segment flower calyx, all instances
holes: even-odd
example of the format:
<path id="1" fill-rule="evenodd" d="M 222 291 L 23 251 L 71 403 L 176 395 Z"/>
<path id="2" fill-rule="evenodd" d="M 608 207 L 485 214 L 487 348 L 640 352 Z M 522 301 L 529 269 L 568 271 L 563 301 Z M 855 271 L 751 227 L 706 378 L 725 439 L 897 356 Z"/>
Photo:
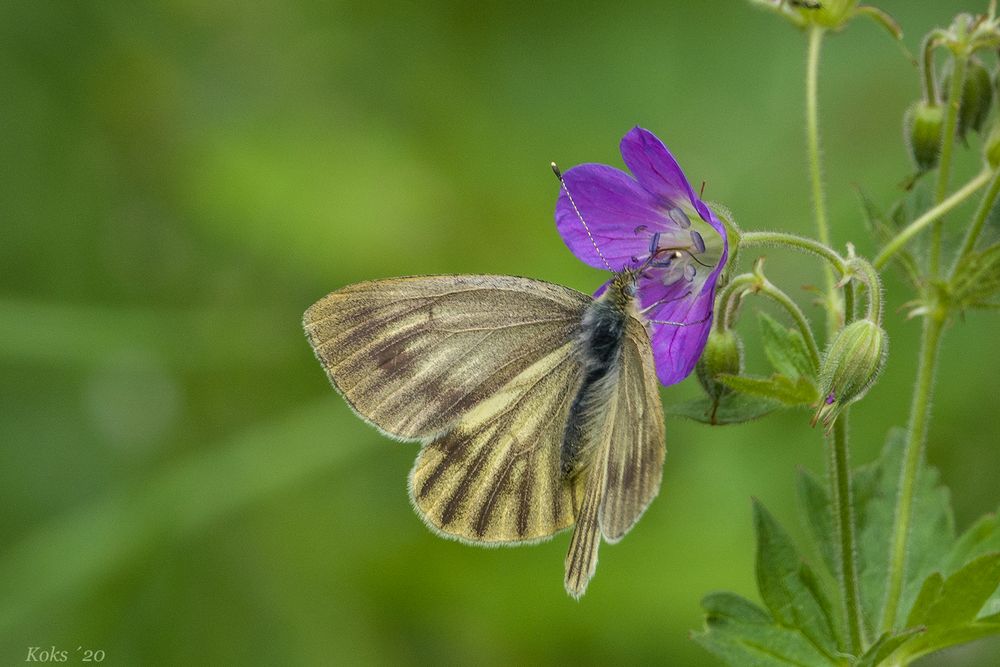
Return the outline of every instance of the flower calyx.
<path id="1" fill-rule="evenodd" d="M 854 18 L 860 16 L 869 18 L 885 29 L 896 39 L 900 39 L 902 35 L 901 27 L 889 14 L 873 6 L 860 4 L 857 0 L 750 0 L 753 4 L 775 12 L 799 28 L 807 28 L 812 27 L 831 30 L 841 30 Z"/>
<path id="2" fill-rule="evenodd" d="M 942 140 L 942 130 L 944 122 L 944 108 L 936 102 L 923 100 L 919 100 L 908 109 L 904 117 L 904 137 L 912 161 L 919 172 L 929 171 L 937 166 L 940 155 Z"/>
<path id="3" fill-rule="evenodd" d="M 820 369 L 819 384 L 821 400 L 812 420 L 812 426 L 821 420 L 828 433 L 844 408 L 862 398 L 874 383 L 884 366 L 888 349 L 888 337 L 883 328 L 871 319 L 865 318 L 851 323 L 838 332 L 825 355 Z"/>

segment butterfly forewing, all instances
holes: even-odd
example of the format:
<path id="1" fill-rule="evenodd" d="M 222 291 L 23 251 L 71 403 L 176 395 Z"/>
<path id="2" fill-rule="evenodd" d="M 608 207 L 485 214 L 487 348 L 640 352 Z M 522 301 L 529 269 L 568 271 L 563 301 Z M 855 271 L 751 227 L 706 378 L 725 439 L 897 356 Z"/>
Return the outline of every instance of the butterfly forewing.
<path id="1" fill-rule="evenodd" d="M 540 281 L 504 276 L 433 276 L 380 280 L 348 286 L 321 299 L 308 310 L 303 319 L 307 335 L 329 378 L 360 416 L 397 438 L 427 440 L 446 431 L 459 417 L 501 389 L 526 369 L 577 337 L 581 314 L 590 300 L 585 294 Z"/>

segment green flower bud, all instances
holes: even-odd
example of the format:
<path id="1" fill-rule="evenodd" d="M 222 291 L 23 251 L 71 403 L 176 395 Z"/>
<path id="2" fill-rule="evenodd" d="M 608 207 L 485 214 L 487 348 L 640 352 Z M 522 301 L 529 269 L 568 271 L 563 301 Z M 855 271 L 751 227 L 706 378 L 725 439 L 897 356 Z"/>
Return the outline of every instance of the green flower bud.
<path id="1" fill-rule="evenodd" d="M 970 59 L 967 65 L 966 74 L 961 93 L 957 132 L 959 137 L 964 140 L 968 131 L 980 132 L 992 106 L 994 90 L 989 71 L 976 59 Z M 950 90 L 950 81 L 951 73 L 946 76 L 943 88 L 946 93 Z"/>
<path id="2" fill-rule="evenodd" d="M 812 420 L 813 425 L 820 419 L 829 432 L 839 414 L 847 405 L 862 398 L 875 381 L 884 366 L 888 345 L 887 335 L 879 325 L 867 318 L 853 322 L 839 332 L 828 349 L 820 370 L 820 387 L 821 403 Z"/>
<path id="3" fill-rule="evenodd" d="M 718 381 L 718 376 L 722 374 L 739 375 L 743 369 L 742 343 L 736 333 L 730 330 L 720 332 L 713 328 L 709 336 L 701 357 L 696 366 L 696 374 L 699 382 L 707 394 L 716 402 L 730 392 L 730 388 Z"/>
<path id="4" fill-rule="evenodd" d="M 922 172 L 932 169 L 937 165 L 940 156 L 944 110 L 942 106 L 921 100 L 915 103 L 909 108 L 904 116 L 904 135 L 911 158 L 917 169 Z"/>
<path id="5" fill-rule="evenodd" d="M 814 8 L 807 10 L 807 17 L 814 23 L 821 26 L 834 29 L 842 27 L 852 16 L 858 4 L 858 0 L 824 0 L 820 2 L 807 3 Z"/>

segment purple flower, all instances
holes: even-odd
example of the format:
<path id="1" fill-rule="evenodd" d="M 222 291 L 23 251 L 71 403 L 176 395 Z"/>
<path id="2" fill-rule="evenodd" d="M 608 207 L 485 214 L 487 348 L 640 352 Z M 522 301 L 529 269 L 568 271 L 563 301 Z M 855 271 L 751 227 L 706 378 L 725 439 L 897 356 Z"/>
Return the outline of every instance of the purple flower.
<path id="1" fill-rule="evenodd" d="M 621 140 L 621 154 L 632 175 L 602 164 L 582 164 L 565 172 L 555 212 L 557 228 L 567 246 L 582 261 L 594 267 L 618 272 L 628 268 L 640 272 L 636 292 L 640 311 L 648 323 L 658 378 L 664 386 L 679 382 L 692 371 L 703 350 L 710 329 L 716 283 L 727 258 L 728 246 L 724 225 L 696 195 L 673 156 L 655 135 L 637 126 Z M 603 293 L 607 283 L 595 293 Z"/>

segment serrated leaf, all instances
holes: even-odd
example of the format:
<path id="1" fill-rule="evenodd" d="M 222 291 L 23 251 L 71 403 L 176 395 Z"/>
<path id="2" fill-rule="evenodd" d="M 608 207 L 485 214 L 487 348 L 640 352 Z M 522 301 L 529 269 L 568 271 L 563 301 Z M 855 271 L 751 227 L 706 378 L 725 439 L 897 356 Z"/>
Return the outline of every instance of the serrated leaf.
<path id="1" fill-rule="evenodd" d="M 950 574 L 977 556 L 994 551 L 1000 551 L 1000 517 L 996 514 L 987 514 L 981 518 L 961 535 L 952 548 L 944 564 L 943 572 Z"/>
<path id="2" fill-rule="evenodd" d="M 938 572 L 934 572 L 925 580 L 918 594 L 915 602 L 906 621 L 906 625 L 911 627 L 926 624 L 929 611 L 936 603 L 940 597 L 944 582 L 942 575 Z"/>
<path id="3" fill-rule="evenodd" d="M 1000 552 L 982 556 L 971 561 L 945 580 L 937 601 L 927 613 L 926 625 L 933 630 L 939 627 L 954 627 L 974 620 L 990 597 L 1000 584 Z"/>
<path id="4" fill-rule="evenodd" d="M 702 599 L 701 604 L 710 622 L 722 619 L 729 619 L 744 623 L 767 624 L 772 623 L 773 619 L 765 610 L 743 597 L 733 593 L 723 591 L 708 594 Z"/>
<path id="5" fill-rule="evenodd" d="M 830 606 L 829 602 L 817 597 L 814 585 L 815 579 L 807 564 L 803 562 L 790 538 L 771 515 L 759 502 L 754 501 L 754 521 L 757 543 L 756 573 L 759 592 L 763 601 L 779 624 L 799 630 L 827 655 L 832 658 L 839 650 L 836 630 L 828 612 Z"/>
<path id="6" fill-rule="evenodd" d="M 839 664 L 815 648 L 800 632 L 771 624 L 754 624 L 726 623 L 717 625 L 709 624 L 704 632 L 691 634 L 694 640 L 726 663 L 735 667 L 833 666 Z"/>
<path id="7" fill-rule="evenodd" d="M 749 665 L 768 667 L 795 665 L 829 665 L 836 664 L 815 648 L 803 634 L 798 631 L 778 626 L 768 612 L 743 597 L 727 592 L 718 592 L 707 595 L 701 602 L 706 614 L 705 631 L 691 634 L 694 640 L 729 664 L 738 666 Z"/>
<path id="8" fill-rule="evenodd" d="M 786 328 L 764 312 L 758 312 L 765 355 L 779 375 L 783 375 L 794 379 L 801 376 L 810 377 L 815 377 L 819 370 L 814 365 L 806 344 L 799 330 Z"/>
<path id="9" fill-rule="evenodd" d="M 797 476 L 797 488 L 799 503 L 804 515 L 805 524 L 813 539 L 817 552 L 830 575 L 835 577 L 837 570 L 836 560 L 837 548 L 835 541 L 835 533 L 829 496 L 825 488 L 809 470 L 800 469 Z"/>
<path id="10" fill-rule="evenodd" d="M 683 417 L 699 422 L 714 425 L 722 425 L 748 422 L 759 418 L 784 407 L 780 402 L 736 393 L 731 393 L 722 397 L 716 406 L 708 396 L 675 403 L 666 403 L 665 414 Z"/>
<path id="11" fill-rule="evenodd" d="M 924 632 L 924 628 L 911 628 L 900 633 L 893 635 L 885 632 L 863 655 L 853 667 L 877 667 L 894 652 L 907 642 L 919 636 Z"/>
<path id="12" fill-rule="evenodd" d="M 948 628 L 938 631 L 929 630 L 923 635 L 901 647 L 899 656 L 909 661 L 936 651 L 992 636 L 1000 635 L 1000 621 L 996 621 L 991 616 L 989 620 L 985 619 L 960 626 Z"/>
<path id="13" fill-rule="evenodd" d="M 903 648 L 903 653 L 912 658 L 945 648 L 988 636 L 1000 634 L 1000 615 L 992 615 L 977 619 L 987 601 L 1000 584 L 1000 553 L 992 553 L 974 559 L 942 582 L 934 602 L 927 607 L 926 599 L 931 597 L 933 588 L 937 585 L 931 577 L 925 584 L 910 617 L 922 615 L 927 631 L 925 635 Z M 921 607 L 926 607 L 926 612 L 921 614 Z"/>
<path id="14" fill-rule="evenodd" d="M 981 251 L 970 254 L 959 266 L 952 283 L 952 296 L 958 307 L 963 308 L 976 308 L 993 303 L 1000 294 L 1000 244 L 996 244 Z"/>
<path id="15" fill-rule="evenodd" d="M 859 555 L 860 585 L 864 618 L 871 630 L 882 618 L 888 580 L 890 546 L 897 509 L 899 480 L 905 443 L 905 430 L 892 429 L 879 460 L 857 470 L 854 477 L 854 496 L 859 538 Z M 954 539 L 954 524 L 947 489 L 937 485 L 938 473 L 933 467 L 923 466 L 916 484 L 910 532 L 908 538 L 904 586 L 896 618 L 906 618 L 925 580 L 931 573 L 940 569 Z"/>
<path id="16" fill-rule="evenodd" d="M 721 374 L 716 377 L 721 383 L 738 392 L 750 396 L 777 401 L 789 407 L 815 404 L 818 400 L 818 391 L 812 381 L 805 377 L 799 377 L 795 380 L 783 375 L 774 375 L 768 378 L 752 376 L 741 376 L 725 374 Z"/>

